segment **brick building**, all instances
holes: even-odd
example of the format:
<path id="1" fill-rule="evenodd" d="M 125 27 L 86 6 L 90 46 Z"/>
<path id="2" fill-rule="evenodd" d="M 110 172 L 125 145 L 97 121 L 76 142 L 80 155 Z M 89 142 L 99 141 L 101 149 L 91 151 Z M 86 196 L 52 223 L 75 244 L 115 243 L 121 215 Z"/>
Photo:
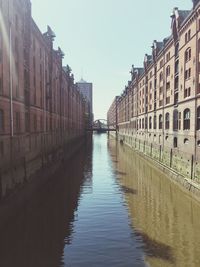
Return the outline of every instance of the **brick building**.
<path id="1" fill-rule="evenodd" d="M 116 127 L 118 124 L 118 118 L 117 111 L 118 111 L 117 107 L 118 99 L 120 97 L 116 96 L 113 101 L 107 113 L 107 122 L 109 126 L 116 128 Z"/>
<path id="2" fill-rule="evenodd" d="M 0 0 L 0 197 L 6 195 L 6 193 L 29 178 L 32 174 L 43 166 L 48 162 L 58 157 L 65 151 L 61 150 L 72 140 L 78 139 L 84 134 L 85 128 L 85 115 L 86 105 L 85 101 L 79 92 L 74 82 L 74 78 L 69 66 L 63 67 L 62 62 L 64 55 L 60 48 L 53 50 L 53 43 L 55 35 L 49 26 L 46 33 L 42 34 L 31 16 L 31 5 L 30 0 Z"/>
<path id="3" fill-rule="evenodd" d="M 185 175 L 196 179 L 200 179 L 200 73 L 200 1 L 193 1 L 193 9 L 187 11 L 174 8 L 171 18 L 172 22 L 171 31 L 171 35 L 160 42 L 154 40 L 152 46 L 152 53 L 144 56 L 143 68 L 139 68 L 132 66 L 131 75 L 131 79 L 120 96 L 117 101 L 117 114 L 120 138 L 126 142 L 131 146 L 144 152 L 159 160 Z"/>

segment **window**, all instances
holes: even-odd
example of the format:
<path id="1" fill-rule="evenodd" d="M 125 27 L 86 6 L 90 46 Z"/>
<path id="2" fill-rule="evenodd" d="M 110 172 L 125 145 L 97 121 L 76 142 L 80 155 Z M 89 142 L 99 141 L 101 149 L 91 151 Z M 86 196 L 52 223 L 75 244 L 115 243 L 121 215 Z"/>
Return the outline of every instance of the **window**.
<path id="1" fill-rule="evenodd" d="M 187 138 L 184 139 L 184 144 L 189 144 L 189 139 Z"/>
<path id="2" fill-rule="evenodd" d="M 178 144 L 178 142 L 177 137 L 174 137 L 174 141 L 173 144 L 174 148 L 177 148 Z"/>
<path id="3" fill-rule="evenodd" d="M 161 60 L 160 63 L 160 69 L 163 65 L 163 60 Z"/>
<path id="4" fill-rule="evenodd" d="M 0 131 L 3 131 L 4 129 L 4 111 L 0 109 Z"/>
<path id="5" fill-rule="evenodd" d="M 170 82 L 167 82 L 166 85 L 166 90 L 169 90 L 170 88 Z"/>
<path id="6" fill-rule="evenodd" d="M 178 59 L 175 63 L 175 74 L 178 74 L 179 70 L 179 61 Z"/>
<path id="7" fill-rule="evenodd" d="M 169 61 L 170 59 L 170 53 L 169 51 L 166 55 L 166 61 Z"/>
<path id="8" fill-rule="evenodd" d="M 2 140 L 0 143 L 0 155 L 3 156 L 4 154 L 4 142 Z"/>
<path id="9" fill-rule="evenodd" d="M 197 130 L 200 130 L 200 105 L 197 109 Z"/>
<path id="10" fill-rule="evenodd" d="M 154 129 L 158 128 L 157 127 L 157 119 L 155 114 L 154 116 Z"/>
<path id="11" fill-rule="evenodd" d="M 15 25 L 17 31 L 18 29 L 18 25 L 19 27 L 18 22 L 18 17 L 19 16 L 15 15 Z"/>
<path id="12" fill-rule="evenodd" d="M 36 50 L 36 46 L 35 39 L 33 39 L 33 50 L 35 51 Z"/>
<path id="13" fill-rule="evenodd" d="M 189 87 L 190 88 L 185 88 L 184 93 L 184 98 L 189 97 L 191 94 L 191 88 Z"/>
<path id="14" fill-rule="evenodd" d="M 185 34 L 185 43 L 187 43 L 191 38 L 191 30 L 190 30 L 186 33 Z"/>
<path id="15" fill-rule="evenodd" d="M 142 129 L 144 129 L 144 117 L 142 120 Z"/>
<path id="16" fill-rule="evenodd" d="M 16 112 L 16 132 L 19 132 L 20 130 L 20 113 L 18 112 Z"/>
<path id="17" fill-rule="evenodd" d="M 178 127 L 179 131 L 181 128 L 181 112 L 179 112 L 179 118 L 178 125 L 179 129 Z"/>
<path id="18" fill-rule="evenodd" d="M 147 117 L 145 117 L 145 129 L 149 128 L 148 127 L 148 126 L 147 123 L 148 125 Z"/>
<path id="19" fill-rule="evenodd" d="M 18 53 L 19 52 L 18 45 L 18 39 L 19 38 L 15 37 L 15 48 L 16 58 L 18 58 Z"/>
<path id="20" fill-rule="evenodd" d="M 190 128 L 190 108 L 189 110 L 188 108 L 184 110 L 183 125 L 183 129 L 185 130 L 189 130 Z"/>
<path id="21" fill-rule="evenodd" d="M 191 58 L 191 48 L 188 48 L 185 52 L 185 62 L 188 62 Z"/>
<path id="22" fill-rule="evenodd" d="M 1 77 L 0 78 L 0 94 L 3 94 L 3 81 Z"/>
<path id="23" fill-rule="evenodd" d="M 185 73 L 185 78 L 186 80 L 190 78 L 191 76 L 191 68 L 190 68 L 186 70 Z"/>
<path id="24" fill-rule="evenodd" d="M 162 129 L 163 121 L 161 113 L 159 116 L 159 129 Z"/>
<path id="25" fill-rule="evenodd" d="M 185 33 L 185 43 L 187 43 L 188 39 L 188 33 Z"/>
<path id="26" fill-rule="evenodd" d="M 178 131 L 178 110 L 174 110 L 173 113 L 173 129 L 174 131 Z"/>
<path id="27" fill-rule="evenodd" d="M 159 79 L 160 79 L 160 83 L 163 79 L 163 72 L 160 72 Z"/>
<path id="28" fill-rule="evenodd" d="M 159 100 L 159 107 L 163 106 L 163 100 Z"/>
<path id="29" fill-rule="evenodd" d="M 34 123 L 33 121 L 34 125 L 33 123 L 34 127 L 34 130 L 36 133 L 37 129 L 37 117 L 38 116 L 34 115 Z"/>
<path id="30" fill-rule="evenodd" d="M 175 85 L 175 90 L 178 90 L 179 84 L 179 77 L 176 77 L 175 80 L 175 84 L 174 87 Z"/>
<path id="31" fill-rule="evenodd" d="M 2 63 L 3 57 L 3 53 L 1 47 L 0 49 L 0 63 Z"/>
<path id="32" fill-rule="evenodd" d="M 174 105 L 178 105 L 178 93 L 177 91 L 174 95 Z"/>
<path id="33" fill-rule="evenodd" d="M 26 112 L 25 115 L 25 129 L 27 133 L 30 129 L 30 124 L 29 113 Z"/>
<path id="34" fill-rule="evenodd" d="M 152 117 L 149 117 L 149 129 L 152 129 Z"/>
<path id="35" fill-rule="evenodd" d="M 166 104 L 170 104 L 170 96 L 169 96 L 167 97 L 166 98 Z"/>
<path id="36" fill-rule="evenodd" d="M 165 116 L 165 129 L 169 129 L 170 123 L 170 117 L 169 113 L 166 113 Z"/>
<path id="37" fill-rule="evenodd" d="M 179 43 L 177 43 L 175 47 L 175 57 L 177 57 L 179 53 Z"/>
<path id="38" fill-rule="evenodd" d="M 166 69 L 166 76 L 167 78 L 170 74 L 170 66 L 168 65 Z"/>
<path id="39" fill-rule="evenodd" d="M 188 33 L 188 42 L 191 38 L 191 30 L 189 30 Z"/>

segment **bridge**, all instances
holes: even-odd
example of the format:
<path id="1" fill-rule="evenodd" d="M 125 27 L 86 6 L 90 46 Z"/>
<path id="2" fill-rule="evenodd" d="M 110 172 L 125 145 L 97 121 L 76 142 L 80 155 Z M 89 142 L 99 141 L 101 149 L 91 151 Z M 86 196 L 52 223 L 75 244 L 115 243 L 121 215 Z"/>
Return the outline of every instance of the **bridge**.
<path id="1" fill-rule="evenodd" d="M 114 131 L 116 131 L 116 127 L 112 126 L 109 126 L 107 122 L 107 120 L 103 119 L 98 119 L 94 121 L 91 127 L 92 128 L 87 129 L 87 131 L 95 131 L 99 133 Z"/>

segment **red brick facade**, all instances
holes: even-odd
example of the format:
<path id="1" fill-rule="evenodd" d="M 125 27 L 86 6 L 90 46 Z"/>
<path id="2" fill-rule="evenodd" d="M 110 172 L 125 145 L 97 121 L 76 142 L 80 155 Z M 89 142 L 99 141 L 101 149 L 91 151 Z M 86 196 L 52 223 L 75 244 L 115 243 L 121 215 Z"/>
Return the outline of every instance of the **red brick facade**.
<path id="1" fill-rule="evenodd" d="M 46 155 L 52 151 L 59 147 L 70 139 L 79 137 L 83 135 L 85 128 L 85 114 L 86 104 L 77 89 L 69 66 L 65 67 L 62 66 L 62 59 L 64 55 L 60 48 L 53 50 L 53 42 L 55 35 L 49 26 L 46 33 L 42 34 L 33 20 L 31 14 L 31 5 L 30 0 L 0 0 L 0 179 L 8 166 L 13 164 L 16 157 L 20 160 L 33 158 L 45 151 Z M 4 186 L 0 185 L 0 191 L 5 191 L 10 184 L 4 181 Z"/>

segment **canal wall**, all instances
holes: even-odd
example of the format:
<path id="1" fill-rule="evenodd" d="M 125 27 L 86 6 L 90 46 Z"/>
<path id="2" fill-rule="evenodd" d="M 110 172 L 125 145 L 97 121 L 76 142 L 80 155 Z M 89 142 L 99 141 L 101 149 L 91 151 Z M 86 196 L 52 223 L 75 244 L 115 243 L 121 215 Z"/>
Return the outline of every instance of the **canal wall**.
<path id="1" fill-rule="evenodd" d="M 84 142 L 85 135 L 83 134 L 81 135 L 75 134 L 61 135 L 60 131 L 59 133 L 54 132 L 55 133 L 41 134 L 36 134 L 28 135 L 10 140 L 8 140 L 10 148 L 10 153 L 9 158 L 5 158 L 1 160 L 0 165 L 0 199 L 1 201 L 20 189 L 22 187 L 26 185 L 33 180 L 41 173 L 45 174 L 45 170 L 53 169 L 52 165 L 56 165 L 60 162 L 69 159 L 77 150 Z M 16 148 L 16 144 L 21 148 L 19 152 Z"/>
<path id="2" fill-rule="evenodd" d="M 196 160 L 193 155 L 187 155 L 187 153 L 181 153 L 181 151 L 172 149 L 168 150 L 164 148 L 160 145 L 153 143 L 149 143 L 146 141 L 142 141 L 139 139 L 132 136 L 118 133 L 116 137 L 120 143 L 124 143 L 130 147 L 136 152 L 149 161 L 154 164 L 165 173 L 166 173 L 169 178 L 180 185 L 187 190 L 193 193 L 194 196 L 200 201 L 200 159 L 196 158 Z"/>
<path id="3" fill-rule="evenodd" d="M 30 154 L 26 154 L 25 158 L 20 158 L 12 163 L 12 168 L 1 167 L 1 194 L 2 192 L 0 203 L 0 227 L 3 225 L 17 214 L 19 210 L 26 206 L 26 203 L 30 201 L 33 196 L 35 197 L 53 176 L 54 177 L 59 168 L 69 160 L 84 146 L 88 137 L 85 134 L 80 136 L 66 136 L 64 144 L 56 147 L 54 146 L 48 146 L 46 141 L 45 149 L 32 158 Z"/>

